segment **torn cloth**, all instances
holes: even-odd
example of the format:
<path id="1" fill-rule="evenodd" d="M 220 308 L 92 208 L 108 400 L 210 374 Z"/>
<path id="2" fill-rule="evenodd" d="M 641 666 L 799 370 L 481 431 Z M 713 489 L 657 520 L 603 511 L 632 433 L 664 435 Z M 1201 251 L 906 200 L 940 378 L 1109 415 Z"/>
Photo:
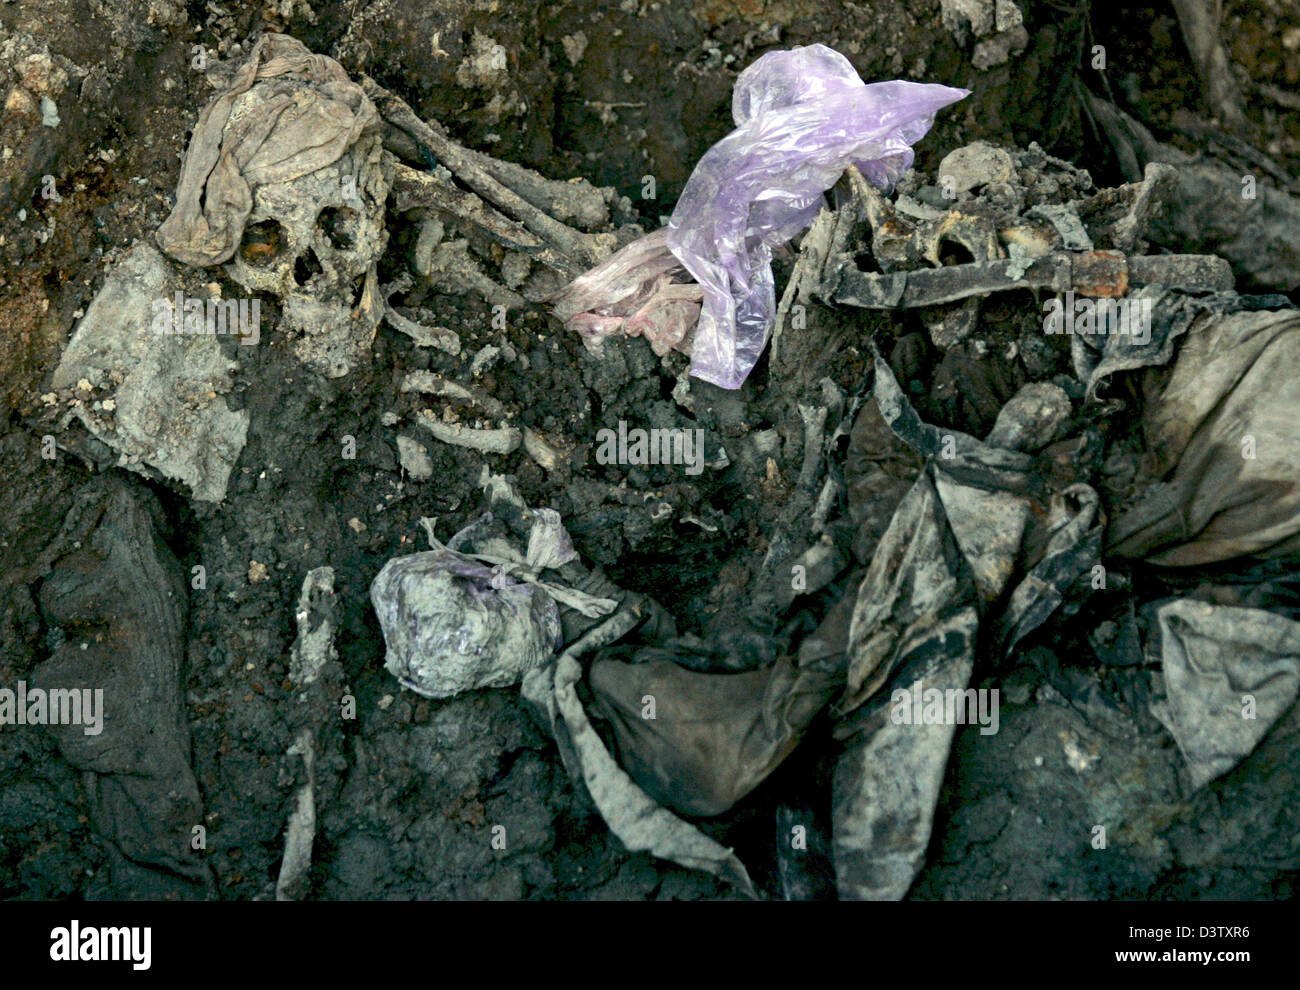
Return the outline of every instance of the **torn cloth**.
<path id="1" fill-rule="evenodd" d="M 1178 598 L 1158 608 L 1159 646 L 1166 698 L 1152 705 L 1152 712 L 1172 734 L 1185 758 L 1192 786 L 1198 788 L 1228 771 L 1253 750 L 1300 693 L 1300 624 L 1262 610 L 1222 606 Z"/>
<path id="2" fill-rule="evenodd" d="M 841 717 L 834 731 L 847 744 L 835 767 L 832 804 L 833 844 L 837 889 L 842 899 L 899 899 L 905 895 L 923 864 L 956 724 L 951 720 L 919 724 L 894 721 L 892 699 L 884 687 L 967 697 L 981 624 L 986 622 L 1008 647 L 1047 619 L 1060 601 L 1062 590 L 1095 562 L 1100 535 L 1096 493 L 1081 483 L 1050 496 L 1047 512 L 1039 503 L 1029 453 L 1004 449 L 921 422 L 885 362 L 877 354 L 873 395 L 884 423 L 927 461 L 882 536 L 857 594 L 848 641 L 847 689 L 835 709 Z M 1006 601 L 1026 546 L 1042 548 Z M 1003 413 L 1030 415 L 1034 405 L 1012 399 Z M 1032 437 L 1033 429 L 1003 429 L 1006 436 Z"/>
<path id="3" fill-rule="evenodd" d="M 631 852 L 645 851 L 688 868 L 703 870 L 727 880 L 749 896 L 756 896 L 751 878 L 736 854 L 658 804 L 614 760 L 590 721 L 575 687 L 584 674 L 579 657 L 630 632 L 643 618 L 643 612 L 634 605 L 621 610 L 566 649 L 555 662 L 526 674 L 522 688 L 524 698 L 541 710 L 549 722 L 568 771 L 575 782 L 580 780 L 608 826 Z"/>
<path id="4" fill-rule="evenodd" d="M 1158 480 L 1135 505 L 1116 518 L 1107 535 L 1110 553 L 1167 566 L 1195 566 L 1250 556 L 1275 557 L 1300 551 L 1300 431 L 1300 311 L 1287 309 L 1205 315 L 1192 324 L 1181 342 L 1172 367 L 1145 373 L 1144 439 L 1156 462 L 1152 475 Z"/>
<path id="5" fill-rule="evenodd" d="M 806 638 L 795 658 L 782 657 L 765 669 L 739 673 L 709 673 L 688 669 L 650 648 L 639 651 L 638 662 L 628 663 L 601 657 L 591 667 L 590 684 L 595 699 L 594 712 L 610 723 L 621 764 L 645 791 L 660 803 L 687 815 L 710 816 L 723 814 L 754 789 L 795 749 L 812 722 L 842 686 L 844 641 L 852 602 L 846 598 L 833 605 L 817 632 Z"/>

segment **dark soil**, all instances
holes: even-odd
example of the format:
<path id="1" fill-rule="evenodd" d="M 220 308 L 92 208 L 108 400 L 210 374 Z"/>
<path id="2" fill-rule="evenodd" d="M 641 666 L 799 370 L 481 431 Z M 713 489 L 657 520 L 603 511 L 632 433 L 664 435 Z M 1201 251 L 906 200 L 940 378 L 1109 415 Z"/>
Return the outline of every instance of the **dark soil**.
<path id="1" fill-rule="evenodd" d="M 357 702 L 322 778 L 311 896 L 318 898 L 693 899 L 735 896 L 708 877 L 625 851 L 567 777 L 549 734 L 513 689 L 483 691 L 436 703 L 402 690 L 383 668 L 384 644 L 367 592 L 387 559 L 424 547 L 419 518 L 433 515 L 444 538 L 482 513 L 480 454 L 431 441 L 432 481 L 404 478 L 385 412 L 408 424 L 427 400 L 397 387 L 417 367 L 468 377 L 468 359 L 484 346 L 509 344 L 529 365 L 500 358 L 476 379 L 524 425 L 579 445 L 571 466 L 547 473 L 523 453 L 486 459 L 493 471 L 513 475 L 528 504 L 558 509 L 583 556 L 625 587 L 655 596 L 686 630 L 745 602 L 775 519 L 798 472 L 798 389 L 828 375 L 850 394 L 861 390 L 871 335 L 889 356 L 911 329 L 879 315 L 829 314 L 788 380 L 763 363 L 738 394 L 694 383 L 694 423 L 720 442 L 774 426 L 783 440 L 775 478 L 746 465 L 689 478 L 664 468 L 600 467 L 590 449 L 596 429 L 615 422 L 684 421 L 671 393 L 685 359 L 662 364 L 638 338 L 595 360 L 539 306 L 494 329 L 488 304 L 474 296 L 409 296 L 461 335 L 462 358 L 417 348 L 384 325 L 365 364 L 332 383 L 301 367 L 282 340 L 239 350 L 238 402 L 252 414 L 249 436 L 223 504 L 192 503 L 182 488 L 117 471 L 148 505 L 182 575 L 204 568 L 206 587 L 190 588 L 184 652 L 185 704 L 206 842 L 199 855 L 221 900 L 272 895 L 291 797 L 288 659 L 303 574 L 325 563 L 335 568 L 345 689 Z M 534 10 L 460 0 L 325 3 L 24 0 L 0 6 L 0 84 L 17 85 L 19 58 L 47 47 L 66 80 L 46 80 L 62 121 L 52 129 L 12 102 L 0 111 L 0 413 L 8 425 L 0 441 L 0 686 L 24 680 L 52 651 L 39 600 L 48 551 L 74 508 L 100 496 L 92 441 L 52 420 L 40 398 L 73 326 L 127 246 L 151 235 L 168 213 L 189 131 L 213 92 L 193 63 L 195 46 L 222 58 L 263 30 L 282 30 L 392 89 L 467 145 L 558 178 L 580 176 L 624 194 L 650 228 L 668 214 L 700 154 L 729 129 L 731 88 L 738 71 L 768 49 L 822 41 L 847 54 L 865 80 L 905 77 L 974 89 L 918 146 L 917 168 L 933 170 L 944 153 L 974 139 L 1042 147 L 1092 171 L 1100 186 L 1117 179 L 1106 151 L 1085 132 L 1072 94 L 1075 81 L 1118 98 L 1177 144 L 1194 149 L 1176 114 L 1199 114 L 1198 87 L 1171 13 L 1142 5 L 1090 16 L 1086 5 L 1023 3 L 1031 46 L 1008 64 L 982 73 L 942 25 L 937 1 L 872 0 L 840 6 L 790 0 L 546 4 Z M 1098 731 L 1068 700 L 1080 690 L 1065 668 L 1088 662 L 1045 639 L 1012 675 L 990 668 L 983 684 L 1019 684 L 997 736 L 959 732 L 927 868 L 912 893 L 920 898 L 1288 898 L 1299 881 L 1294 768 L 1300 718 L 1293 710 L 1268 744 L 1206 795 L 1179 798 L 1171 741 L 1153 723 L 1146 741 L 1113 741 L 1104 784 L 1086 792 L 1063 760 L 1060 734 Z M 204 895 L 122 867 L 93 823 L 85 781 L 41 730 L 5 728 L 0 733 L 0 898 L 65 899 Z M 1228 4 L 1224 36 L 1245 83 L 1257 144 L 1293 175 L 1300 167 L 1300 114 L 1260 94 L 1251 81 L 1291 89 L 1300 81 L 1300 16 Z M 829 731 L 819 726 L 793 761 L 729 816 L 706 826 L 753 864 L 766 893 L 776 895 L 772 846 L 774 808 L 794 795 L 824 803 Z M 1027 374 L 1023 367 L 986 368 L 985 401 L 932 398 L 930 420 L 980 434 Z M 456 75 L 479 35 L 506 48 L 504 83 Z M 1143 806 L 1111 856 L 1092 852 L 1087 831 L 1100 813 Z M 1013 340 L 1033 300 L 1009 301 L 985 310 L 989 341 Z M 390 252 L 410 251 L 410 232 L 390 210 Z M 1092 44 L 1107 45 L 1110 67 L 1102 80 L 1087 64 Z M 642 492 L 673 503 L 667 519 L 651 519 Z M 38 453 L 46 433 L 67 447 L 51 462 Z M 508 849 L 490 846 L 491 826 L 506 826 Z M 61 199 L 41 196 L 49 174 Z"/>

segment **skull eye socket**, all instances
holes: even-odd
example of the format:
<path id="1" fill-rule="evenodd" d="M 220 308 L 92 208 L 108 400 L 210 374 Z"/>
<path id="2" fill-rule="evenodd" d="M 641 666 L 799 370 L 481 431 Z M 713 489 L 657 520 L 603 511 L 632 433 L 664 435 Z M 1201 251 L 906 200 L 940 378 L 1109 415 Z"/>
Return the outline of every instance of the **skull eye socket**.
<path id="1" fill-rule="evenodd" d="M 966 264 L 972 263 L 976 260 L 974 255 L 966 246 L 955 240 L 945 237 L 939 241 L 939 256 L 940 264 L 944 266 Z"/>
<path id="2" fill-rule="evenodd" d="M 286 242 L 283 229 L 279 222 L 273 219 L 250 224 L 245 227 L 239 250 L 241 256 L 246 263 L 254 267 L 267 267 L 284 251 Z"/>
<path id="3" fill-rule="evenodd" d="M 337 250 L 351 250 L 357 246 L 353 230 L 359 216 L 355 210 L 344 207 L 326 207 L 319 215 L 316 226 Z"/>
<path id="4" fill-rule="evenodd" d="M 881 273 L 881 269 L 874 255 L 869 249 L 855 255 L 854 260 L 858 270 L 867 273 Z"/>

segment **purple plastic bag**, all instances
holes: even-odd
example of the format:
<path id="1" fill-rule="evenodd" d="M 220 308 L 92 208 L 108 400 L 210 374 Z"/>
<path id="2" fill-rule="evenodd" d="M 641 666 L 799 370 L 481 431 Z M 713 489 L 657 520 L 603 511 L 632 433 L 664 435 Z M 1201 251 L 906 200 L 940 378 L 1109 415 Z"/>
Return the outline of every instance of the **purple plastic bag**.
<path id="1" fill-rule="evenodd" d="M 776 309 L 770 250 L 811 224 L 822 204 L 822 194 L 854 163 L 866 179 L 881 188 L 892 184 L 912 165 L 912 145 L 927 133 L 938 110 L 970 94 L 968 90 L 898 81 L 864 84 L 846 58 L 823 44 L 766 53 L 739 75 L 733 95 L 733 116 L 739 126 L 702 156 L 685 187 L 668 226 L 632 242 L 553 296 L 554 311 L 568 328 L 581 334 L 588 349 L 599 355 L 605 339 L 618 335 L 644 335 L 658 355 L 674 348 L 692 355 L 691 375 L 726 388 L 738 388 L 752 370 L 767 343 Z"/>
<path id="2" fill-rule="evenodd" d="M 733 96 L 733 115 L 738 127 L 704 154 L 689 179 L 668 224 L 667 247 L 703 289 L 703 307 L 692 344 L 691 375 L 726 388 L 740 388 L 766 346 L 776 310 L 770 250 L 811 224 L 822 204 L 822 194 L 854 163 L 866 179 L 881 188 L 895 182 L 913 163 L 912 145 L 929 131 L 937 111 L 969 95 L 969 90 L 900 81 L 865 84 L 844 56 L 822 44 L 765 53 L 738 76 Z"/>

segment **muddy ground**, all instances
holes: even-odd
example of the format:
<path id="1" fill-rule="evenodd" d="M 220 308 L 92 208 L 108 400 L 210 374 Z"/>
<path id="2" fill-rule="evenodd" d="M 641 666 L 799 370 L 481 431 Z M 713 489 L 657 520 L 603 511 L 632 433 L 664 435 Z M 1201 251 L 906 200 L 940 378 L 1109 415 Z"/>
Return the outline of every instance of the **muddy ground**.
<path id="1" fill-rule="evenodd" d="M 1089 10 L 1087 5 L 1024 3 L 1030 46 L 1007 64 L 981 71 L 941 22 L 936 0 L 832 5 L 796 0 L 523 4 L 453 0 L 183 4 L 175 0 L 21 0 L 0 5 L 0 80 L 36 99 L 11 98 L 0 112 L 0 493 L 0 685 L 22 680 L 79 634 L 111 660 L 127 630 L 108 600 L 81 626 L 58 627 L 48 605 L 52 557 L 76 537 L 71 518 L 115 496 L 84 433 L 61 434 L 40 398 L 71 331 L 116 258 L 166 218 L 190 128 L 213 93 L 195 59 L 246 54 L 259 31 L 282 30 L 392 89 L 467 145 L 560 179 L 579 175 L 626 196 L 650 229 L 668 214 L 699 155 L 727 131 L 736 72 L 769 49 L 821 41 L 847 54 L 865 80 L 900 77 L 973 89 L 918 146 L 918 169 L 975 138 L 1025 147 L 1032 142 L 1091 171 L 1098 187 L 1118 182 L 1117 168 L 1078 111 L 1076 84 L 1117 96 L 1172 143 L 1195 152 L 1205 143 L 1178 122 L 1205 112 L 1176 20 L 1161 4 Z M 205 834 L 193 871 L 141 868 L 105 837 L 94 775 L 76 767 L 47 732 L 7 727 L 0 736 L 0 895 L 7 898 L 270 897 L 279 868 L 294 780 L 287 662 L 303 575 L 331 565 L 341 614 L 337 650 L 357 717 L 340 721 L 321 785 L 311 898 L 693 899 L 735 896 L 711 878 L 625 851 L 567 777 L 548 733 L 513 689 L 481 691 L 436 703 L 402 690 L 383 668 L 383 643 L 367 590 L 386 559 L 422 547 L 419 517 L 436 515 L 443 538 L 481 513 L 481 454 L 430 441 L 435 476 L 424 483 L 403 476 L 386 412 L 408 425 L 425 401 L 397 385 L 414 368 L 465 374 L 468 361 L 423 348 L 384 325 L 366 361 L 345 378 L 328 381 L 302 367 L 276 335 L 238 353 L 237 406 L 251 413 L 248 440 L 220 505 L 192 502 L 182 487 L 112 470 L 150 519 L 184 587 L 182 671 L 194 794 L 180 804 Z M 1018 658 L 977 668 L 978 686 L 1002 686 L 1006 697 L 999 734 L 958 733 L 927 866 L 912 891 L 915 898 L 1289 898 L 1300 884 L 1299 715 L 1292 709 L 1263 747 L 1219 783 L 1191 797 L 1178 785 L 1174 744 L 1152 718 L 1137 738 L 1107 736 L 1103 699 L 1141 692 L 1127 668 L 1099 669 L 1071 634 L 1043 634 Z M 776 478 L 737 467 L 688 479 L 667 470 L 597 466 L 587 449 L 601 425 L 677 417 L 672 392 L 686 359 L 661 364 L 642 340 L 630 340 L 597 362 L 539 306 L 496 328 L 481 297 L 424 293 L 402 303 L 433 310 L 460 335 L 466 358 L 488 345 L 512 347 L 476 377 L 523 425 L 580 444 L 572 466 L 548 473 L 523 453 L 487 458 L 492 470 L 513 475 L 528 503 L 559 509 L 581 554 L 621 585 L 656 597 L 687 630 L 742 601 L 799 464 L 791 407 L 799 388 L 827 374 L 851 394 L 865 375 L 867 333 L 890 355 L 913 328 L 876 316 L 840 313 L 798 372 L 783 380 L 765 362 L 738 394 L 693 383 L 694 420 L 723 442 L 775 425 L 782 438 Z M 1292 175 L 1300 174 L 1300 113 L 1260 94 L 1251 80 L 1295 90 L 1300 78 L 1300 14 L 1279 4 L 1225 4 L 1224 39 L 1244 78 L 1254 142 Z M 796 756 L 734 812 L 706 827 L 737 850 L 774 897 L 774 808 L 792 796 L 825 818 L 831 735 L 819 725 Z M 980 435 L 992 420 L 977 401 L 929 407 L 933 420 Z M 484 40 L 507 51 L 507 72 L 483 78 L 462 68 Z M 1066 764 L 1067 738 L 1103 752 L 1101 775 L 1084 780 Z M 1029 374 L 1021 365 L 990 371 L 983 387 L 1000 405 Z M 1088 828 L 1102 814 L 1124 822 L 1105 855 L 1090 847 Z M 1029 311 L 1021 300 L 985 312 L 991 339 Z M 412 250 L 412 231 L 390 213 L 390 259 Z M 652 520 L 640 494 L 653 489 L 675 509 Z M 40 457 L 40 439 L 59 431 L 58 457 Z M 41 95 L 57 104 L 58 126 L 42 124 Z M 1089 66 L 1096 44 L 1109 52 L 1104 75 Z M 491 847 L 491 826 L 505 825 L 508 849 Z M 51 174 L 59 199 L 41 195 Z M 201 565 L 206 587 L 189 587 Z"/>

